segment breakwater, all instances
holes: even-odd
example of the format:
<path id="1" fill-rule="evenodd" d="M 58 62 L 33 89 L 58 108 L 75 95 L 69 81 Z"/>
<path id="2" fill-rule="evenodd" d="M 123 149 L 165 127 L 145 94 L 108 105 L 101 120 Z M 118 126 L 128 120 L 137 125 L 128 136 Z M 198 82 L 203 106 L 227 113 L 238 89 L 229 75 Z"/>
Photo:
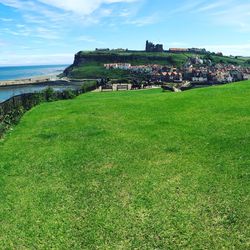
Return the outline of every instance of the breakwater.
<path id="1" fill-rule="evenodd" d="M 11 80 L 0 81 L 0 87 L 6 86 L 10 86 L 27 85 L 32 85 L 36 84 L 47 83 L 51 81 L 55 81 L 58 79 L 54 79 L 49 77 L 37 77 L 35 78 L 29 78 L 25 79 Z"/>

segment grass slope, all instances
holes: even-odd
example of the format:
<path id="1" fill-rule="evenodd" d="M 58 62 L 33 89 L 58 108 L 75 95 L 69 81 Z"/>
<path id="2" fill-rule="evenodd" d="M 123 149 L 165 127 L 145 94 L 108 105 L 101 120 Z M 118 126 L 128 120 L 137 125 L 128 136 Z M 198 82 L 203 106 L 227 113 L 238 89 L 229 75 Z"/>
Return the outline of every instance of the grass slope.
<path id="1" fill-rule="evenodd" d="M 67 75 L 68 77 L 78 79 L 87 79 L 106 78 L 104 77 L 113 78 L 138 77 L 138 75 L 131 74 L 130 72 L 122 70 L 107 70 L 103 67 L 105 63 L 118 62 L 127 62 L 133 65 L 153 64 L 166 65 L 180 67 L 186 62 L 188 58 L 196 56 L 195 54 L 189 53 L 177 53 L 175 54 L 166 52 L 164 53 L 133 52 L 121 52 L 109 51 L 107 52 L 83 51 L 78 53 L 78 57 L 86 59 L 85 63 L 75 66 L 70 66 L 70 70 L 68 70 Z M 210 55 L 210 59 L 211 59 L 213 63 L 220 63 L 229 64 L 242 65 L 246 66 L 246 58 L 243 57 L 239 58 L 233 58 L 225 56 Z M 205 57 L 205 55 L 197 55 L 200 57 Z"/>
<path id="2" fill-rule="evenodd" d="M 250 81 L 237 84 L 193 90 L 181 93 L 164 93 L 158 90 L 110 93 L 89 93 L 70 101 L 61 101 L 43 104 L 26 113 L 19 125 L 14 128 L 0 144 L 0 249 L 137 249 L 249 249 L 249 175 L 250 153 Z"/>
<path id="3" fill-rule="evenodd" d="M 128 71 L 123 70 L 115 69 L 108 70 L 104 68 L 104 63 L 91 62 L 81 66 L 74 66 L 70 72 L 67 76 L 68 77 L 75 79 L 88 79 L 107 78 L 118 79 L 139 76 L 134 74 L 133 74 Z"/>
<path id="4" fill-rule="evenodd" d="M 135 52 L 131 53 L 127 52 L 120 53 L 116 52 L 83 52 L 78 52 L 78 57 L 86 60 L 84 64 L 74 65 L 70 66 L 70 71 L 69 69 L 67 73 L 67 77 L 78 79 L 87 79 L 106 78 L 104 77 L 113 78 L 118 78 L 137 77 L 138 79 L 138 74 L 134 74 L 124 70 L 106 70 L 104 66 L 105 63 L 120 62 L 127 62 L 133 65 L 153 64 L 168 65 L 176 65 L 180 66 L 187 60 L 188 56 L 183 54 L 159 53 L 143 53 Z"/>

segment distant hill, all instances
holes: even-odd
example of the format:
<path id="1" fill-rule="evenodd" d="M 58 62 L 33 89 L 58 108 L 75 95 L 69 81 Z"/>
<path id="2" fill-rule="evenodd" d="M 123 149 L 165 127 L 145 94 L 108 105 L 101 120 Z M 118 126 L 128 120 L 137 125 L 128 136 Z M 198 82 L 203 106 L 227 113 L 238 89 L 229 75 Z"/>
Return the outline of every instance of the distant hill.
<path id="1" fill-rule="evenodd" d="M 70 66 L 64 71 L 64 75 L 70 78 L 81 79 L 86 79 L 84 78 L 92 79 L 104 77 L 114 78 L 125 77 L 132 77 L 131 73 L 127 72 L 123 70 L 106 70 L 103 65 L 106 63 L 125 62 L 133 64 L 131 65 L 152 64 L 156 64 L 173 66 L 178 67 L 182 66 L 190 57 L 198 56 L 202 58 L 208 58 L 214 63 L 218 63 L 240 65 L 246 65 L 247 62 L 250 63 L 247 58 L 241 57 L 234 57 L 220 56 L 213 54 L 204 54 L 182 53 L 171 53 L 167 52 L 157 53 L 152 53 L 140 51 L 129 51 L 119 52 L 110 50 L 112 51 L 95 51 L 91 52 L 87 51 L 82 51 L 78 52 L 75 56 L 74 63 Z"/>

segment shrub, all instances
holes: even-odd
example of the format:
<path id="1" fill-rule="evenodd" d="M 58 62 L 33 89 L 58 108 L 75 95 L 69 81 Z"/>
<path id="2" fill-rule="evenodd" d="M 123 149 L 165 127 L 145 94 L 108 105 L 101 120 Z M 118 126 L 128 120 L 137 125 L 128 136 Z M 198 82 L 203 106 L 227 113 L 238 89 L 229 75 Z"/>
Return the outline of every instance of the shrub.
<path id="1" fill-rule="evenodd" d="M 95 81 L 88 81 L 84 83 L 81 88 L 82 92 L 82 93 L 86 93 L 86 92 L 94 90 L 98 87 L 98 83 Z"/>
<path id="2" fill-rule="evenodd" d="M 246 59 L 246 64 L 250 65 L 250 59 L 248 59 L 247 61 Z"/>
<path id="3" fill-rule="evenodd" d="M 76 97 L 76 93 L 75 93 L 70 89 L 65 89 L 64 91 L 63 89 L 62 95 L 63 99 L 72 99 Z"/>
<path id="4" fill-rule="evenodd" d="M 56 97 L 54 89 L 51 87 L 47 87 L 49 88 L 46 88 L 43 92 L 45 99 L 45 100 L 50 102 L 51 101 L 57 100 L 56 99 Z"/>

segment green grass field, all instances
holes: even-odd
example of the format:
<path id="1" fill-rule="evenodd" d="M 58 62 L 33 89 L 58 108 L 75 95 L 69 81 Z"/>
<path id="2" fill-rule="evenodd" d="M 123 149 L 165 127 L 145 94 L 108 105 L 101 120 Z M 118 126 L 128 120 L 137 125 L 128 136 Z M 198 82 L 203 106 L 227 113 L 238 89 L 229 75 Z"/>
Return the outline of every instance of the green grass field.
<path id="1" fill-rule="evenodd" d="M 10 131 L 0 143 L 0 249 L 250 249 L 249 222 L 250 207 L 249 198 L 250 130 L 250 81 L 230 85 L 198 89 L 180 93 L 170 93 L 159 90 L 85 94 L 73 100 L 42 104 L 25 114 L 20 123 Z"/>

